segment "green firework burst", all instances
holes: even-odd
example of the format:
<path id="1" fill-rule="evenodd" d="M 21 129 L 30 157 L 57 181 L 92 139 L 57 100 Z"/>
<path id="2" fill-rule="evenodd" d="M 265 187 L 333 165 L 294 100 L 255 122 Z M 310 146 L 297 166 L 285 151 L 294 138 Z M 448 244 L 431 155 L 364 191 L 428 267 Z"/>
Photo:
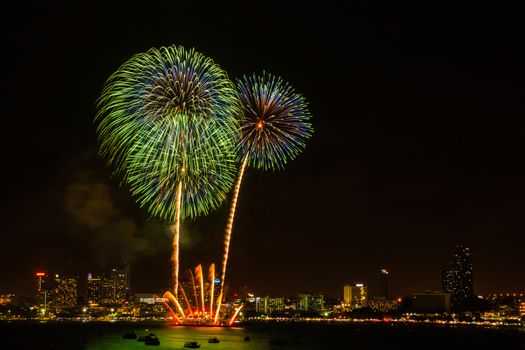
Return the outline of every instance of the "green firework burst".
<path id="1" fill-rule="evenodd" d="M 152 214 L 168 219 L 173 219 L 175 212 L 176 191 L 178 184 L 182 183 L 181 217 L 193 217 L 206 213 L 219 205 L 232 185 L 235 177 L 235 165 L 233 161 L 234 145 L 238 139 L 236 92 L 226 73 L 210 59 L 197 52 L 178 46 L 169 46 L 137 54 L 127 61 L 108 79 L 98 103 L 97 128 L 100 146 L 100 153 L 128 185 L 141 206 L 147 207 Z"/>

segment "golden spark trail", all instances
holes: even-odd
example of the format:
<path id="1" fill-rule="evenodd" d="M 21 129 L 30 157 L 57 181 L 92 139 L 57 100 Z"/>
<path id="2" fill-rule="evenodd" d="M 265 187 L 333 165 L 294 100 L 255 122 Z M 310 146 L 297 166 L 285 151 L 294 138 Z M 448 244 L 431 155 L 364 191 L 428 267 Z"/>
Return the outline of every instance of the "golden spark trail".
<path id="1" fill-rule="evenodd" d="M 189 311 L 189 312 L 193 317 L 193 311 L 190 304 L 186 294 L 182 285 L 183 284 L 179 284 L 180 289 L 182 293 L 184 299 L 187 307 Z"/>
<path id="2" fill-rule="evenodd" d="M 174 223 L 170 228 L 174 234 L 172 243 L 173 249 L 172 257 L 173 269 L 174 291 L 175 298 L 178 294 L 179 260 L 179 249 L 180 227 L 180 211 L 181 205 L 182 185 L 182 181 L 180 181 L 177 187 L 177 195 L 175 215 L 175 219 Z"/>
<path id="3" fill-rule="evenodd" d="M 233 198 L 229 216 L 226 228 L 224 246 L 224 251 L 222 267 L 221 282 L 221 294 L 223 294 L 228 256 L 231 237 L 234 219 L 237 201 L 242 180 L 245 168 L 247 164 L 248 158 L 248 152 L 245 156 L 240 169 L 237 181 L 235 185 Z"/>
<path id="4" fill-rule="evenodd" d="M 199 282 L 200 286 L 201 301 L 202 309 L 202 315 L 206 314 L 205 313 L 204 293 L 204 285 L 202 269 L 202 265 L 199 264 L 196 268 L 196 276 Z"/>
<path id="5" fill-rule="evenodd" d="M 222 300 L 222 290 L 217 300 L 217 306 L 214 320 L 214 324 L 217 324 L 220 311 Z"/>
<path id="6" fill-rule="evenodd" d="M 193 289 L 195 302 L 195 312 L 198 312 L 199 307 L 198 306 L 198 299 L 196 287 L 195 280 L 193 273 L 194 272 L 190 269 L 187 270 L 189 270 L 192 282 Z"/>
<path id="7" fill-rule="evenodd" d="M 210 289 L 210 308 L 209 312 L 210 316 L 210 320 L 213 316 L 213 303 L 214 291 L 215 271 L 215 267 L 214 263 L 212 263 L 209 269 Z"/>
<path id="8" fill-rule="evenodd" d="M 181 306 L 176 298 L 171 292 L 168 291 L 164 293 L 163 298 L 166 298 L 170 300 L 175 304 L 183 319 L 187 318 L 186 317 L 183 310 Z"/>
<path id="9" fill-rule="evenodd" d="M 231 326 L 235 320 L 237 315 L 238 315 L 239 311 L 242 309 L 243 305 L 239 306 L 241 307 L 238 307 L 230 320 L 228 325 Z"/>

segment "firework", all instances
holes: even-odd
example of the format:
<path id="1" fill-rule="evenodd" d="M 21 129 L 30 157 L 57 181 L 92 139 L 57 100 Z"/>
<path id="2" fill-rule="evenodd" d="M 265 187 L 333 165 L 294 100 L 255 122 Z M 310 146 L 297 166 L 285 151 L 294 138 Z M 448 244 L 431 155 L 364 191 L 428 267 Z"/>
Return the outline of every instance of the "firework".
<path id="1" fill-rule="evenodd" d="M 170 291 L 165 292 L 163 296 L 163 302 L 175 324 L 194 325 L 224 325 L 231 326 L 237 317 L 243 305 L 235 302 L 223 306 L 219 305 L 216 309 L 214 305 L 215 271 L 215 265 L 212 263 L 209 268 L 208 273 L 208 279 L 205 278 L 203 265 L 197 265 L 194 270 L 189 269 L 187 278 L 184 282 L 179 284 L 179 296 L 178 298 Z M 187 297 L 188 293 L 193 293 L 196 299 L 191 302 Z M 221 300 L 220 294 L 217 303 Z M 184 304 L 186 308 L 181 307 Z M 222 318 L 218 319 L 221 314 Z M 223 312 L 220 312 L 221 307 Z"/>
<path id="2" fill-rule="evenodd" d="M 288 160 L 295 158 L 305 146 L 305 140 L 312 135 L 313 129 L 309 121 L 311 117 L 306 101 L 303 96 L 295 92 L 293 88 L 278 77 L 264 73 L 260 76 L 245 77 L 237 82 L 237 87 L 242 111 L 241 118 L 241 128 L 242 136 L 239 145 L 241 156 L 247 156 L 248 164 L 257 168 L 266 170 L 271 169 L 282 169 Z"/>
<path id="3" fill-rule="evenodd" d="M 238 134 L 238 125 L 236 119 L 238 112 L 235 88 L 223 70 L 210 59 L 197 52 L 178 46 L 157 48 L 134 56 L 120 67 L 107 81 L 97 105 L 98 111 L 96 118 L 100 147 L 100 154 L 129 187 L 140 205 L 148 208 L 150 213 L 173 222 L 173 252 L 175 295 L 178 289 L 178 245 L 180 220 L 185 217 L 195 217 L 213 210 L 223 201 L 235 178 L 233 153 Z"/>
<path id="4" fill-rule="evenodd" d="M 255 76 L 245 77 L 237 82 L 241 115 L 241 138 L 237 148 L 239 154 L 242 161 L 234 191 L 233 198 L 225 234 L 221 281 L 221 292 L 224 286 L 230 242 L 238 196 L 245 168 L 248 164 L 260 169 L 282 169 L 288 160 L 294 159 L 302 150 L 305 146 L 305 140 L 312 135 L 313 129 L 309 121 L 311 117 L 306 101 L 302 95 L 296 93 L 294 89 L 280 78 L 264 72 L 261 76 Z"/>

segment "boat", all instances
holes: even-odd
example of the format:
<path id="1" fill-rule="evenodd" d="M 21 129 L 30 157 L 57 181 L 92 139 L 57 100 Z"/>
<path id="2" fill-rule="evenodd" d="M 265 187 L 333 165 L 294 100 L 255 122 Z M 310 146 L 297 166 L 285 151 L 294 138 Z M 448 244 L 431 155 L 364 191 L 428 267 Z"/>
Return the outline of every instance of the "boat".
<path id="1" fill-rule="evenodd" d="M 208 343 L 219 343 L 220 341 L 217 337 L 213 337 L 213 338 L 208 339 Z"/>
<path id="2" fill-rule="evenodd" d="M 125 339 L 136 339 L 137 337 L 137 336 L 134 332 L 133 330 L 129 331 L 128 331 L 124 334 L 123 334 L 122 338 Z"/>
<path id="3" fill-rule="evenodd" d="M 156 346 L 160 345 L 160 340 L 155 336 L 146 336 L 145 339 L 145 345 L 151 345 Z"/>
<path id="4" fill-rule="evenodd" d="M 198 342 L 194 341 L 189 341 L 191 342 L 186 342 L 184 343 L 184 347 L 189 348 L 200 348 L 200 344 Z"/>

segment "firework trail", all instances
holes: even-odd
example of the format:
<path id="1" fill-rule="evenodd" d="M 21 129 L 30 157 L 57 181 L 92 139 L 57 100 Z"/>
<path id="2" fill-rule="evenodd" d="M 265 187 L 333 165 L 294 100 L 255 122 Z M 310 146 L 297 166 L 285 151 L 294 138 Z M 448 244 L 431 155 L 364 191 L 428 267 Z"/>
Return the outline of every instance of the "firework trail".
<path id="1" fill-rule="evenodd" d="M 311 115 L 307 107 L 307 103 L 303 96 L 295 92 L 293 88 L 280 78 L 264 72 L 261 76 L 246 77 L 237 81 L 237 85 L 241 114 L 241 138 L 237 149 L 242 161 L 234 191 L 233 197 L 225 233 L 223 263 L 222 261 L 221 292 L 224 287 L 229 249 L 237 202 L 245 167 L 249 165 L 259 169 L 282 169 L 288 160 L 294 159 L 302 150 L 305 146 L 305 140 L 313 134 L 313 128 L 309 122 Z"/>
<path id="2" fill-rule="evenodd" d="M 234 192 L 231 206 L 226 228 L 226 233 L 224 243 L 224 248 L 222 268 L 221 281 L 221 291 L 223 291 L 226 272 L 227 266 L 227 259 L 229 254 L 229 250 L 231 235 L 237 202 L 241 184 L 244 172 L 248 159 L 248 154 L 246 154 L 241 164 L 237 181 L 234 188 Z"/>
<path id="3" fill-rule="evenodd" d="M 172 225 L 173 239 L 173 274 L 174 292 L 177 296 L 178 286 L 180 221 L 186 217 L 195 217 L 216 209 L 225 198 L 235 180 L 235 160 L 234 151 L 239 129 L 236 118 L 238 106 L 235 88 L 224 71 L 210 59 L 193 50 L 186 50 L 180 46 L 171 46 L 158 49 L 153 48 L 145 53 L 136 54 L 119 68 L 107 81 L 97 104 L 97 115 L 95 119 L 100 147 L 99 153 L 122 179 L 122 183 L 127 185 L 141 207 L 146 207 L 151 214 L 170 221 Z"/>
<path id="4" fill-rule="evenodd" d="M 174 267 L 172 273 L 173 273 L 174 289 L 174 294 L 176 298 L 178 295 L 179 268 L 179 250 L 180 228 L 180 215 L 176 215 L 174 224 L 170 226 L 170 230 L 173 234 L 173 238 L 172 242 L 173 250 L 171 259 Z M 180 180 L 177 187 L 176 202 L 176 213 L 180 213 L 181 200 L 182 188 L 182 183 Z"/>
<path id="5" fill-rule="evenodd" d="M 214 317 L 213 316 L 213 308 L 214 294 L 215 274 L 215 266 L 213 262 L 210 266 L 209 270 L 210 290 L 210 304 L 209 308 L 210 318 Z"/>
<path id="6" fill-rule="evenodd" d="M 235 320 L 240 310 L 242 309 L 243 305 L 242 305 L 238 307 L 235 311 L 233 315 L 230 320 L 229 319 L 228 325 L 231 326 Z"/>

